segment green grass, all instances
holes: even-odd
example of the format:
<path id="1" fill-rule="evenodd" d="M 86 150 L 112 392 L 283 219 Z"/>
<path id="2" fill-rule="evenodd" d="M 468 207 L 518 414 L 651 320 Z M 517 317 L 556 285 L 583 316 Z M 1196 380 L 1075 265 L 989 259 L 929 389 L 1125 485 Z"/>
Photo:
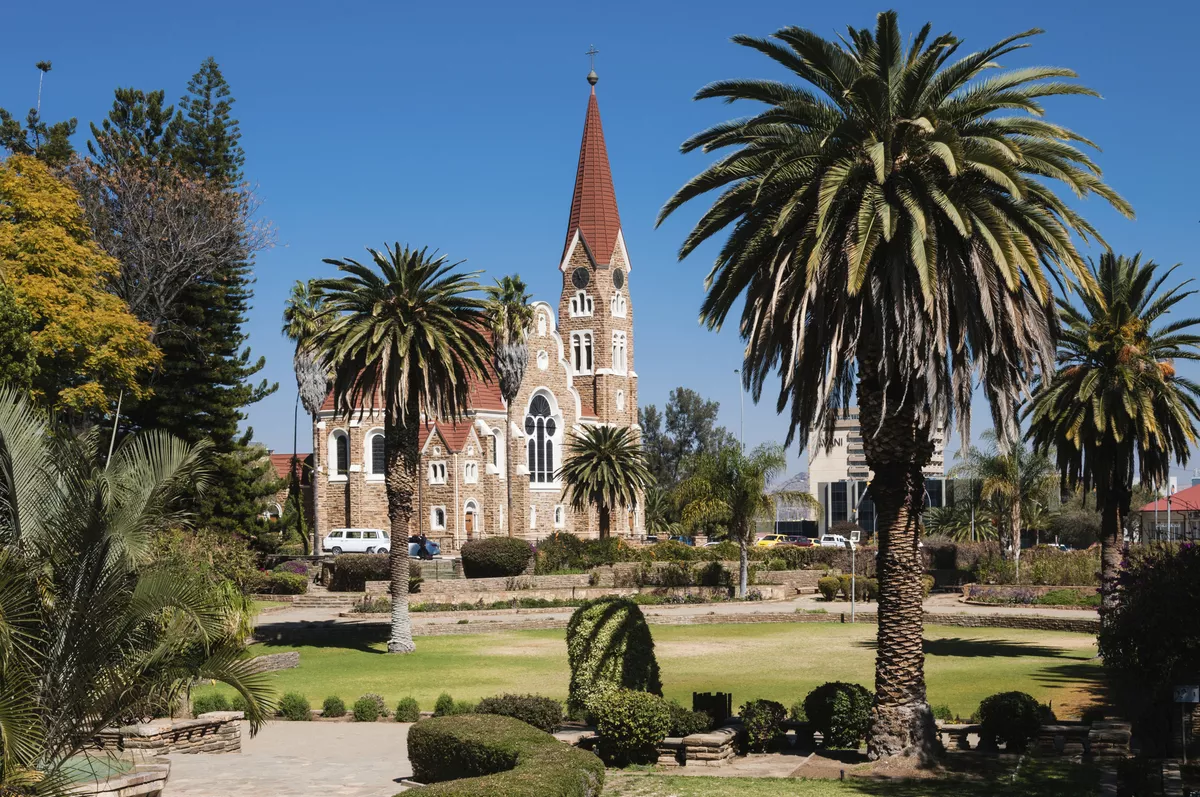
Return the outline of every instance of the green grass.
<path id="1" fill-rule="evenodd" d="M 603 796 L 609 797 L 974 797 L 1090 797 L 1098 791 L 1098 773 L 1090 767 L 1066 763 L 1026 760 L 1018 766 L 1006 766 L 1003 771 L 907 780 L 852 778 L 845 781 L 780 778 L 732 778 L 701 776 L 677 776 L 640 772 L 608 772 Z"/>
<path id="2" fill-rule="evenodd" d="M 382 632 L 350 643 L 293 646 L 255 645 L 254 654 L 300 650 L 300 667 L 273 675 L 279 692 L 300 691 L 316 706 L 328 695 L 339 695 L 349 703 L 366 692 L 380 693 L 391 706 L 401 697 L 412 695 L 427 709 L 442 691 L 456 698 L 473 700 L 503 692 L 536 693 L 565 699 L 569 675 L 562 629 L 417 638 L 417 652 L 406 656 L 386 656 Z M 696 626 L 653 626 L 666 696 L 690 704 L 692 691 L 732 691 L 735 706 L 751 698 L 775 699 L 789 706 L 825 680 L 850 680 L 872 687 L 875 651 L 875 626 L 832 623 L 803 624 L 739 624 Z M 1061 710 L 1064 701 L 1076 705 L 1087 704 L 1086 692 L 1096 688 L 1101 674 L 1093 637 L 1081 634 L 1006 629 L 929 626 L 926 630 L 928 694 L 932 704 L 948 704 L 955 713 L 969 717 L 984 697 L 1000 691 L 1023 690 Z"/>

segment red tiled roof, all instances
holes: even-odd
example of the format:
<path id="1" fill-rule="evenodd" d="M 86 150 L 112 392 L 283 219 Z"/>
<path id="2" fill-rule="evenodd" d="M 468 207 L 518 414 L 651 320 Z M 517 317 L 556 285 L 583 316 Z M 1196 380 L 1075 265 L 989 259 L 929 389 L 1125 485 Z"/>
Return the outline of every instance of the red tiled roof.
<path id="1" fill-rule="evenodd" d="M 489 364 L 489 381 L 485 382 L 480 379 L 472 379 L 470 383 L 468 402 L 468 408 L 476 410 L 491 410 L 504 411 L 505 407 L 497 379 L 491 373 L 491 368 Z M 335 409 L 332 390 L 326 397 L 321 407 L 322 411 L 331 411 Z M 376 398 L 376 405 L 377 409 L 383 409 L 382 399 Z M 362 403 L 364 409 L 370 406 L 368 401 Z"/>
<path id="2" fill-rule="evenodd" d="M 563 254 L 564 259 L 577 228 L 597 263 L 607 265 L 611 260 L 621 225 L 602 128 L 597 98 L 593 87 L 588 103 L 566 239 Z"/>
<path id="3" fill-rule="evenodd" d="M 1184 488 L 1170 496 L 1170 508 L 1174 511 L 1193 511 L 1200 510 L 1200 485 Z M 1168 501 L 1165 497 L 1141 507 L 1138 511 L 1145 512 L 1161 511 L 1165 513 L 1168 508 Z"/>
<path id="4" fill-rule="evenodd" d="M 278 477 L 286 480 L 289 476 L 289 466 L 292 460 L 292 454 L 279 454 L 273 453 L 269 455 L 271 463 Z M 298 461 L 303 482 L 308 483 L 304 475 L 311 467 L 312 454 L 297 454 Z"/>
<path id="5" fill-rule="evenodd" d="M 432 423 L 426 422 L 427 429 L 434 425 L 450 452 L 458 452 L 463 450 L 469 436 L 472 424 L 469 420 L 464 419 L 456 423 L 451 423 L 440 421 Z"/>

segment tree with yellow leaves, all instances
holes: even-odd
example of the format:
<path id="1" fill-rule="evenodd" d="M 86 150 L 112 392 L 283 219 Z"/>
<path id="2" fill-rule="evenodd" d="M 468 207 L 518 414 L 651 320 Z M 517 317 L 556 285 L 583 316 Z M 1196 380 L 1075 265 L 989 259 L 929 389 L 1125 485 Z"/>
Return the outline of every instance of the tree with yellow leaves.
<path id="1" fill-rule="evenodd" d="M 30 340 L 36 367 L 33 383 L 34 398 L 76 420 L 110 411 L 122 390 L 137 398 L 148 394 L 145 378 L 162 356 L 151 340 L 151 327 L 132 315 L 126 303 L 106 290 L 106 280 L 120 270 L 118 262 L 103 252 L 92 240 L 75 191 L 32 156 L 14 155 L 0 165 L 0 278 L 11 291 L 12 301 L 32 317 Z"/>

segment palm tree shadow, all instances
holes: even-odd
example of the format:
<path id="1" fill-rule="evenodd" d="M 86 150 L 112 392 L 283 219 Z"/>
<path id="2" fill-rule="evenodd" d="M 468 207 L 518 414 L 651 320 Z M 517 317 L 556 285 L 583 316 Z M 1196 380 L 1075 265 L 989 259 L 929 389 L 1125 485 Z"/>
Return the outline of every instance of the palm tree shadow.
<path id="1" fill-rule="evenodd" d="M 1013 657 L 1063 658 L 1069 656 L 1069 652 L 1065 649 L 1009 640 L 994 639 L 940 638 L 924 640 L 923 650 L 927 656 L 972 658 Z M 877 641 L 873 639 L 864 639 L 852 643 L 860 647 L 871 649 L 877 649 Z"/>
<path id="2" fill-rule="evenodd" d="M 385 622 L 360 625 L 350 625 L 332 620 L 322 621 L 299 621 L 260 624 L 255 630 L 255 642 L 266 647 L 303 647 L 347 649 L 375 654 L 385 654 L 387 649 L 380 649 L 378 645 L 387 641 L 390 635 L 390 627 Z"/>

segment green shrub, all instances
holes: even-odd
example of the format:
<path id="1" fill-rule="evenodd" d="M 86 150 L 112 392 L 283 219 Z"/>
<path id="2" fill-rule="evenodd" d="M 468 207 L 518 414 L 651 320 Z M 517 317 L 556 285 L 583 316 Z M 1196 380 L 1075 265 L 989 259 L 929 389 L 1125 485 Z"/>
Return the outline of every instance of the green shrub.
<path id="1" fill-rule="evenodd" d="M 712 718 L 707 712 L 690 710 L 675 700 L 668 702 L 668 708 L 670 715 L 670 728 L 668 735 L 672 737 L 684 737 L 694 734 L 711 731 L 713 722 Z"/>
<path id="2" fill-rule="evenodd" d="M 850 599 L 851 589 L 851 576 L 846 574 L 838 575 L 839 589 L 839 593 L 843 599 L 848 600 Z"/>
<path id="3" fill-rule="evenodd" d="M 420 709 L 418 701 L 411 696 L 400 699 L 395 710 L 395 720 L 398 722 L 417 722 L 420 718 Z"/>
<path id="4" fill-rule="evenodd" d="M 689 562 L 699 558 L 695 547 L 681 542 L 670 540 L 665 540 L 654 544 L 642 550 L 649 561 Z"/>
<path id="5" fill-rule="evenodd" d="M 482 699 L 475 707 L 475 713 L 484 714 L 495 714 L 515 718 L 546 732 L 550 732 L 562 721 L 563 707 L 560 702 L 548 697 L 533 695 L 504 694 Z"/>
<path id="6" fill-rule="evenodd" d="M 364 699 L 370 699 L 374 701 L 377 707 L 378 712 L 380 717 L 385 717 L 389 716 L 389 711 L 386 703 L 383 697 L 376 693 L 368 693 L 363 696 Z"/>
<path id="7" fill-rule="evenodd" d="M 363 592 L 367 581 L 390 581 L 390 554 L 341 554 L 334 559 L 328 590 L 332 592 Z"/>
<path id="8" fill-rule="evenodd" d="M 930 595 L 935 584 L 935 579 L 929 575 L 921 575 L 922 597 L 923 599 L 927 599 Z"/>
<path id="9" fill-rule="evenodd" d="M 379 719 L 380 715 L 379 704 L 372 696 L 362 696 L 354 704 L 352 709 L 353 717 L 356 722 L 373 722 Z"/>
<path id="10" fill-rule="evenodd" d="M 877 601 L 879 589 L 877 579 L 863 577 L 858 580 L 862 596 L 859 600 L 873 601 Z"/>
<path id="11" fill-rule="evenodd" d="M 978 712 L 982 735 L 998 743 L 1006 743 L 1006 751 L 1013 752 L 1024 751 L 1029 741 L 1037 736 L 1043 717 L 1043 710 L 1031 695 L 1017 691 L 993 694 L 982 701 Z"/>
<path id="12" fill-rule="evenodd" d="M 309 582 L 307 576 L 284 572 L 274 571 L 269 574 L 267 581 L 268 590 L 270 594 L 285 595 L 291 595 L 306 594 Z"/>
<path id="13" fill-rule="evenodd" d="M 723 561 L 740 561 L 740 551 L 738 545 L 734 542 L 726 540 L 711 548 L 703 549 L 710 553 L 716 560 Z"/>
<path id="14" fill-rule="evenodd" d="M 841 588 L 840 580 L 836 577 L 824 577 L 818 580 L 817 585 L 818 590 L 822 595 L 826 601 L 833 601 L 836 597 Z"/>
<path id="15" fill-rule="evenodd" d="M 779 702 L 767 700 L 750 700 L 741 707 L 740 712 L 747 746 L 753 752 L 764 752 L 783 732 L 782 724 L 787 717 L 787 709 Z"/>
<path id="16" fill-rule="evenodd" d="M 633 601 L 622 598 L 602 598 L 586 603 L 574 612 L 567 627 L 567 651 L 571 674 L 567 707 L 573 712 L 587 710 L 591 692 L 602 685 L 661 694 L 662 686 L 650 629 L 639 607 Z"/>
<path id="17" fill-rule="evenodd" d="M 533 554 L 533 550 L 528 543 L 518 538 L 506 537 L 496 537 L 479 540 L 468 541 L 461 547 L 461 562 L 465 578 L 512 577 L 522 574 L 526 569 Z"/>
<path id="18" fill-rule="evenodd" d="M 1065 606 L 1097 607 L 1101 604 L 1099 593 L 1086 593 L 1080 590 L 1064 589 L 1057 589 L 1048 591 L 1034 600 L 1034 603 L 1042 605 Z"/>
<path id="19" fill-rule="evenodd" d="M 809 720 L 805 709 L 803 700 L 793 703 L 789 712 L 789 719 L 798 722 L 806 722 Z"/>
<path id="20" fill-rule="evenodd" d="M 230 710 L 235 711 L 240 711 L 244 712 L 248 710 L 248 705 L 246 700 L 240 693 L 234 695 L 230 700 Z"/>
<path id="21" fill-rule="evenodd" d="M 311 719 L 309 700 L 303 695 L 295 692 L 290 692 L 283 695 L 279 704 L 279 714 L 289 721 L 307 721 Z"/>
<path id="22" fill-rule="evenodd" d="M 954 715 L 950 707 L 945 704 L 940 704 L 930 707 L 935 720 L 939 720 L 945 722 L 952 722 L 954 719 Z"/>
<path id="23" fill-rule="evenodd" d="M 537 543 L 535 573 L 541 575 L 571 569 L 582 569 L 582 561 L 585 542 L 575 535 L 565 532 L 555 532 Z"/>
<path id="24" fill-rule="evenodd" d="M 604 693 L 603 697 L 588 707 L 595 717 L 598 737 L 598 752 L 605 763 L 620 766 L 632 763 L 645 763 L 656 758 L 656 746 L 669 734 L 671 727 L 671 715 L 667 703 L 658 695 L 626 689 L 615 689 Z"/>
<path id="25" fill-rule="evenodd" d="M 271 570 L 274 572 L 283 572 L 308 576 L 308 566 L 304 561 L 296 560 L 288 560 L 277 565 Z"/>
<path id="26" fill-rule="evenodd" d="M 416 780 L 428 784 L 420 790 L 423 797 L 599 797 L 603 787 L 605 770 L 602 762 L 592 753 L 566 745 L 549 735 L 513 718 L 493 715 L 473 715 L 425 720 L 413 726 L 408 733 L 408 752 Z"/>
<path id="27" fill-rule="evenodd" d="M 223 694 L 219 693 L 210 693 L 200 695 L 193 699 L 192 704 L 192 715 L 197 717 L 201 714 L 216 711 L 226 711 L 233 710 L 229 702 Z"/>
<path id="28" fill-rule="evenodd" d="M 339 696 L 329 696 L 323 701 L 322 716 L 328 718 L 338 718 L 346 715 L 347 711 L 344 701 Z"/>
<path id="29" fill-rule="evenodd" d="M 804 709 L 814 731 L 821 732 L 826 748 L 857 748 L 867 731 L 872 700 L 871 694 L 863 687 L 857 684 L 842 682 L 828 682 L 813 689 L 804 699 Z"/>
<path id="30" fill-rule="evenodd" d="M 435 702 L 433 716 L 437 717 L 446 716 L 451 716 L 454 712 L 454 699 L 450 694 L 443 692 L 438 697 Z"/>

